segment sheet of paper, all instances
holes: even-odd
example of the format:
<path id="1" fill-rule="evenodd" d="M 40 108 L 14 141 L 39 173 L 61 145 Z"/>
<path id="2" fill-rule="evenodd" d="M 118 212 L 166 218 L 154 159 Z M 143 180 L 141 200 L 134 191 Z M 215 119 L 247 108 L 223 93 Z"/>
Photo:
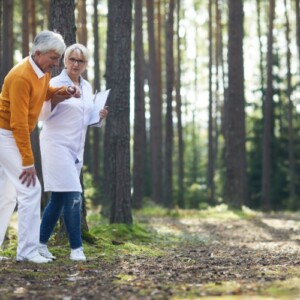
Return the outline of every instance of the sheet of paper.
<path id="1" fill-rule="evenodd" d="M 102 123 L 102 119 L 101 119 L 99 114 L 101 109 L 103 109 L 105 106 L 110 90 L 111 89 L 109 89 L 102 92 L 96 92 L 94 99 L 94 105 L 92 114 L 90 120 L 89 125 L 92 127 L 101 127 Z"/>

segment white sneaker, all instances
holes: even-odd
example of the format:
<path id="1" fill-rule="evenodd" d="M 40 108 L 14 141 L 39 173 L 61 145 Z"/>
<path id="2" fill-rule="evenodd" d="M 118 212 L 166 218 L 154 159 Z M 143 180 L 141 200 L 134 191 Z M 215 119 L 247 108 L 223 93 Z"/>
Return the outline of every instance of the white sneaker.
<path id="1" fill-rule="evenodd" d="M 49 259 L 53 260 L 51 259 L 55 260 L 57 258 L 48 250 L 47 245 L 40 245 L 38 250 L 40 255 L 44 257 L 45 258 Z"/>
<path id="2" fill-rule="evenodd" d="M 53 261 L 50 259 L 46 258 L 42 256 L 38 253 L 37 254 L 29 258 L 28 257 L 24 257 L 18 256 L 16 260 L 19 262 L 24 261 L 26 261 L 40 264 L 43 263 L 47 263 Z"/>
<path id="3" fill-rule="evenodd" d="M 71 249 L 70 258 L 71 260 L 78 261 L 86 261 L 86 257 L 83 251 L 83 248 L 81 247 L 76 249 Z"/>

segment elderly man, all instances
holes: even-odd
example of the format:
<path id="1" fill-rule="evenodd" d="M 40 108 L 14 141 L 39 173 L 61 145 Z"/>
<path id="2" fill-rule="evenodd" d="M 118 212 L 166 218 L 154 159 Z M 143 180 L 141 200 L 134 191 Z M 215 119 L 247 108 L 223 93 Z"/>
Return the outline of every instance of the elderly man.
<path id="1" fill-rule="evenodd" d="M 49 85 L 51 69 L 58 66 L 61 57 L 65 49 L 65 44 L 61 35 L 51 31 L 43 31 L 37 35 L 34 40 L 30 55 L 12 68 L 5 78 L 0 97 L 0 209 L 0 247 L 3 242 L 8 225 L 16 204 L 16 198 L 18 205 L 18 234 L 17 261 L 28 261 L 36 263 L 46 263 L 52 260 L 43 257 L 38 253 L 39 239 L 41 187 L 36 175 L 30 139 L 30 134 L 35 127 L 44 101 L 50 99 L 54 102 L 59 102 L 71 96 L 79 97 L 80 93 L 78 89 L 73 87 L 64 87 L 54 88 Z"/>

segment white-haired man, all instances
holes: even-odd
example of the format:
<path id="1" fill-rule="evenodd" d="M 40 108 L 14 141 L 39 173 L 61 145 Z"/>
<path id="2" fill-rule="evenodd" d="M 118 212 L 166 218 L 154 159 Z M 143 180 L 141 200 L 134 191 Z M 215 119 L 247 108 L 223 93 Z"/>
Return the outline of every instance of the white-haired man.
<path id="1" fill-rule="evenodd" d="M 64 87 L 54 88 L 49 85 L 52 68 L 58 67 L 66 46 L 61 35 L 51 31 L 42 31 L 35 37 L 31 50 L 31 54 L 11 69 L 5 78 L 0 97 L 0 196 L 0 246 L 2 245 L 9 222 L 17 202 L 18 204 L 18 234 L 17 261 L 30 261 L 36 263 L 46 263 L 52 261 L 41 256 L 38 251 L 39 241 L 40 215 L 41 187 L 36 173 L 30 139 L 30 134 L 35 127 L 44 101 L 50 99 L 59 102 L 73 95 L 79 96 L 80 92 L 76 87 Z"/>

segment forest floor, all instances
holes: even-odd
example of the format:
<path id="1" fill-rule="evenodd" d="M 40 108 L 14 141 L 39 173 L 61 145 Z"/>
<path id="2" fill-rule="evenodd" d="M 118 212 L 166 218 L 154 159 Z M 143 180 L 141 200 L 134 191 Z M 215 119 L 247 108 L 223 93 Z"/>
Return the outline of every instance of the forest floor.
<path id="1" fill-rule="evenodd" d="M 220 206 L 214 209 L 203 211 L 176 211 L 157 214 L 153 213 L 136 213 L 134 217 L 137 224 L 130 229 L 120 226 L 100 224 L 96 217 L 90 219 L 91 233 L 99 238 L 94 244 L 85 244 L 85 250 L 88 260 L 83 263 L 74 263 L 69 260 L 68 244 L 52 244 L 50 250 L 58 257 L 56 261 L 43 265 L 28 263 L 17 263 L 14 258 L 14 238 L 13 234 L 4 253 L 9 256 L 8 260 L 0 261 L 0 299 L 60 299 L 64 300 L 81 299 L 124 299 L 128 300 L 143 299 L 170 299 L 174 300 L 193 299 L 300 299 L 300 213 L 264 214 L 251 211 L 234 212 L 227 210 L 225 206 Z"/>

